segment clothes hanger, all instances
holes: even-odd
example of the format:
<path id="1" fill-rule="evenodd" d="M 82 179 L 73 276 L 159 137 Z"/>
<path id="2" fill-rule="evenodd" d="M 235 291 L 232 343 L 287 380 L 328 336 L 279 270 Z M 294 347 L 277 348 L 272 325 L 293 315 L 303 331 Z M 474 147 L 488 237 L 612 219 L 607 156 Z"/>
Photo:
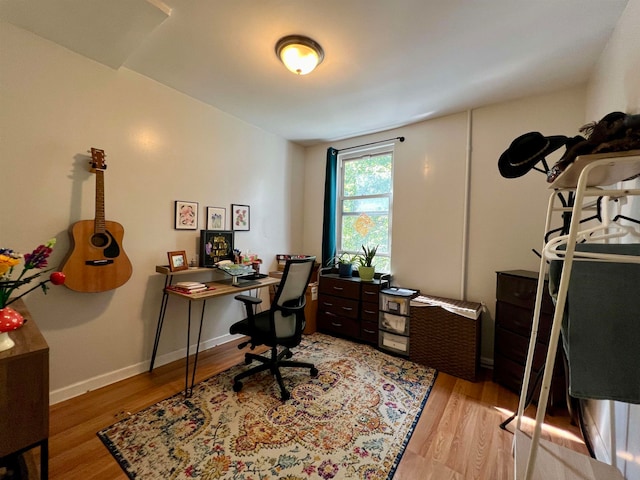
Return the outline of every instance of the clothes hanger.
<path id="1" fill-rule="evenodd" d="M 615 222 L 621 219 L 626 220 L 633 223 L 640 224 L 640 220 L 622 215 L 621 214 L 617 214 L 611 221 Z M 612 200 L 616 201 L 614 202 L 618 202 L 619 198 L 616 198 Z M 621 207 L 619 205 L 618 207 L 618 211 L 620 211 Z"/>
<path id="2" fill-rule="evenodd" d="M 640 239 L 640 231 L 630 226 L 612 222 L 606 222 L 601 225 L 585 230 L 578 232 L 576 239 L 576 243 L 588 242 L 589 243 L 597 243 L 607 242 L 612 239 L 626 237 L 627 235 Z M 580 251 L 576 250 L 574 255 L 578 258 L 584 259 L 606 261 L 622 261 L 632 263 L 640 263 L 640 257 L 636 256 Z M 561 248 L 566 246 L 570 235 L 560 235 L 547 243 L 543 249 L 543 253 L 547 259 L 563 260 L 566 254 L 566 250 Z"/>
<path id="3" fill-rule="evenodd" d="M 600 224 L 591 228 L 577 232 L 575 239 L 575 243 L 592 242 L 590 243 L 599 242 L 608 243 L 609 240 L 624 237 L 628 235 L 640 238 L 640 232 L 630 226 L 622 224 L 616 221 L 622 216 L 618 214 L 611 221 L 608 207 L 604 212 L 602 206 L 602 199 L 605 199 L 605 203 L 608 205 L 609 200 L 612 200 L 609 196 L 600 196 L 597 201 L 597 212 L 595 216 L 600 220 Z M 548 242 L 542 251 L 551 258 L 560 259 L 565 257 L 564 250 L 559 250 L 562 246 L 566 247 L 569 237 L 568 233 L 559 236 Z M 591 257 L 591 252 L 580 252 L 580 256 L 595 258 L 602 258 L 601 255 L 610 255 L 608 254 L 594 254 L 596 257 Z M 616 197 L 613 200 L 617 202 Z"/>
<path id="4" fill-rule="evenodd" d="M 619 214 L 614 217 L 612 221 L 616 221 L 621 219 L 625 220 L 638 224 L 640 224 L 640 220 L 624 216 Z"/>
<path id="5" fill-rule="evenodd" d="M 571 212 L 564 212 L 562 216 L 563 218 L 563 224 L 562 226 L 551 230 L 546 233 L 544 238 L 545 244 L 548 242 L 552 234 L 559 232 L 562 234 L 568 234 L 571 217 Z M 602 223 L 602 217 L 601 202 L 604 197 L 600 196 L 595 203 L 596 207 L 596 214 L 586 218 L 581 219 L 579 223 L 585 223 L 589 221 L 596 220 Z M 563 207 L 573 206 L 572 192 L 570 192 L 568 203 L 559 192 L 558 194 Z M 593 204 L 589 204 L 586 208 L 592 208 Z"/>
<path id="6" fill-rule="evenodd" d="M 587 241 L 592 243 L 610 239 L 623 237 L 629 235 L 633 237 L 640 238 L 640 232 L 634 228 L 627 225 L 615 224 L 601 230 L 603 233 L 596 234 L 596 232 L 592 233 Z M 613 232 L 606 230 L 611 230 L 613 228 Z"/>

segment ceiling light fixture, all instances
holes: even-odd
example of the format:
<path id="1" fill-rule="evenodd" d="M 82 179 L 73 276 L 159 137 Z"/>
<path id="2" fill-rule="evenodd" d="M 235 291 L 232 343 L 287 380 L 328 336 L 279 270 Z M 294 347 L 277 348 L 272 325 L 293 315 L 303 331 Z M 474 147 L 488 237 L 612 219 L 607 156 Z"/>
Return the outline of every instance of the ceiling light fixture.
<path id="1" fill-rule="evenodd" d="M 288 70 L 299 75 L 306 75 L 315 69 L 324 59 L 324 52 L 321 46 L 313 40 L 307 37 L 299 35 L 290 35 L 282 38 L 276 43 L 275 50 L 276 54 Z"/>

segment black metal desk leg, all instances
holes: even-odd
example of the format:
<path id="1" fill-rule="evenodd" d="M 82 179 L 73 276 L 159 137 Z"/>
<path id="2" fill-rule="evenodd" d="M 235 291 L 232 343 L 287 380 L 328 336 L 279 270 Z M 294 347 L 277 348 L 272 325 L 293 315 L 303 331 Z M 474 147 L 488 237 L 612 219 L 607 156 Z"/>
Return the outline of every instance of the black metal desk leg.
<path id="1" fill-rule="evenodd" d="M 188 380 L 189 374 L 189 361 L 190 339 L 191 315 L 191 305 L 193 301 L 189 300 L 188 307 L 188 316 L 187 339 L 186 351 L 185 364 L 185 397 L 189 397 L 190 395 Z"/>
<path id="2" fill-rule="evenodd" d="M 159 314 L 155 336 L 154 343 L 150 365 L 149 372 L 153 370 L 158 347 L 159 343 L 168 301 L 168 294 L 166 291 L 167 286 L 171 284 L 172 276 L 168 276 L 165 280 L 165 285 L 163 289 L 163 296 L 161 304 L 161 308 Z"/>
<path id="3" fill-rule="evenodd" d="M 195 380 L 195 377 L 198 359 L 199 349 L 203 324 L 204 313 L 206 304 L 206 300 L 203 300 L 198 336 L 195 356 L 192 374 L 191 385 L 189 394 L 191 396 Z"/>
<path id="4" fill-rule="evenodd" d="M 158 319 L 155 337 L 152 355 L 149 371 L 150 372 L 153 370 L 161 333 L 163 325 L 164 318 L 168 301 L 168 294 L 164 292 L 161 306 L 160 313 Z"/>

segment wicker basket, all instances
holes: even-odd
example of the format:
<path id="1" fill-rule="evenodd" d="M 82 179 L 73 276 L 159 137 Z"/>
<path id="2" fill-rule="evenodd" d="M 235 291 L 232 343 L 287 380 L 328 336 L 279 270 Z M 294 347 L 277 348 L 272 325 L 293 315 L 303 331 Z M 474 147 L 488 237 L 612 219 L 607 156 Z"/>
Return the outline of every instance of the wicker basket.
<path id="1" fill-rule="evenodd" d="M 412 361 L 422 364 L 461 378 L 475 382 L 478 376 L 480 345 L 480 315 L 481 307 L 479 303 L 462 301 L 430 296 L 421 296 L 412 301 L 410 310 L 411 324 L 409 356 Z M 449 311 L 446 307 L 465 309 L 471 315 L 477 318 L 471 318 Z M 426 302 L 430 302 L 432 306 L 427 306 Z"/>

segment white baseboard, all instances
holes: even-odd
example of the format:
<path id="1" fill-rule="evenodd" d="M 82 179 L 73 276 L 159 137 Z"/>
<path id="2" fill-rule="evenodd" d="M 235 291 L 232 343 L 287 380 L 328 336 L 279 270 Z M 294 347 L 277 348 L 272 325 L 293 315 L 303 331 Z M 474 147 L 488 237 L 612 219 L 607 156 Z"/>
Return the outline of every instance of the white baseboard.
<path id="1" fill-rule="evenodd" d="M 50 392 L 49 397 L 50 406 L 83 394 L 128 378 L 148 371 L 150 363 L 150 359 L 143 362 L 91 378 Z M 182 348 L 156 357 L 154 368 L 177 360 L 184 359 L 186 352 L 186 348 Z M 226 334 L 200 343 L 200 352 L 228 342 L 236 338 L 237 335 Z M 190 346 L 190 352 L 195 352 L 195 345 Z"/>
<path id="2" fill-rule="evenodd" d="M 491 369 L 493 369 L 494 365 L 494 359 L 491 357 L 480 357 L 480 363 L 481 367 Z"/>
<path id="3" fill-rule="evenodd" d="M 142 362 L 79 382 L 50 392 L 49 400 L 51 405 L 56 404 L 83 394 L 148 371 L 150 358 Z M 154 368 L 166 364 L 185 358 L 186 349 L 184 348 L 156 357 Z M 238 337 L 235 335 L 226 334 L 200 343 L 200 352 L 231 341 Z M 487 368 L 493 369 L 493 358 L 485 357 L 481 357 L 480 362 L 481 366 Z M 190 349 L 191 352 L 196 351 L 193 344 Z"/>

